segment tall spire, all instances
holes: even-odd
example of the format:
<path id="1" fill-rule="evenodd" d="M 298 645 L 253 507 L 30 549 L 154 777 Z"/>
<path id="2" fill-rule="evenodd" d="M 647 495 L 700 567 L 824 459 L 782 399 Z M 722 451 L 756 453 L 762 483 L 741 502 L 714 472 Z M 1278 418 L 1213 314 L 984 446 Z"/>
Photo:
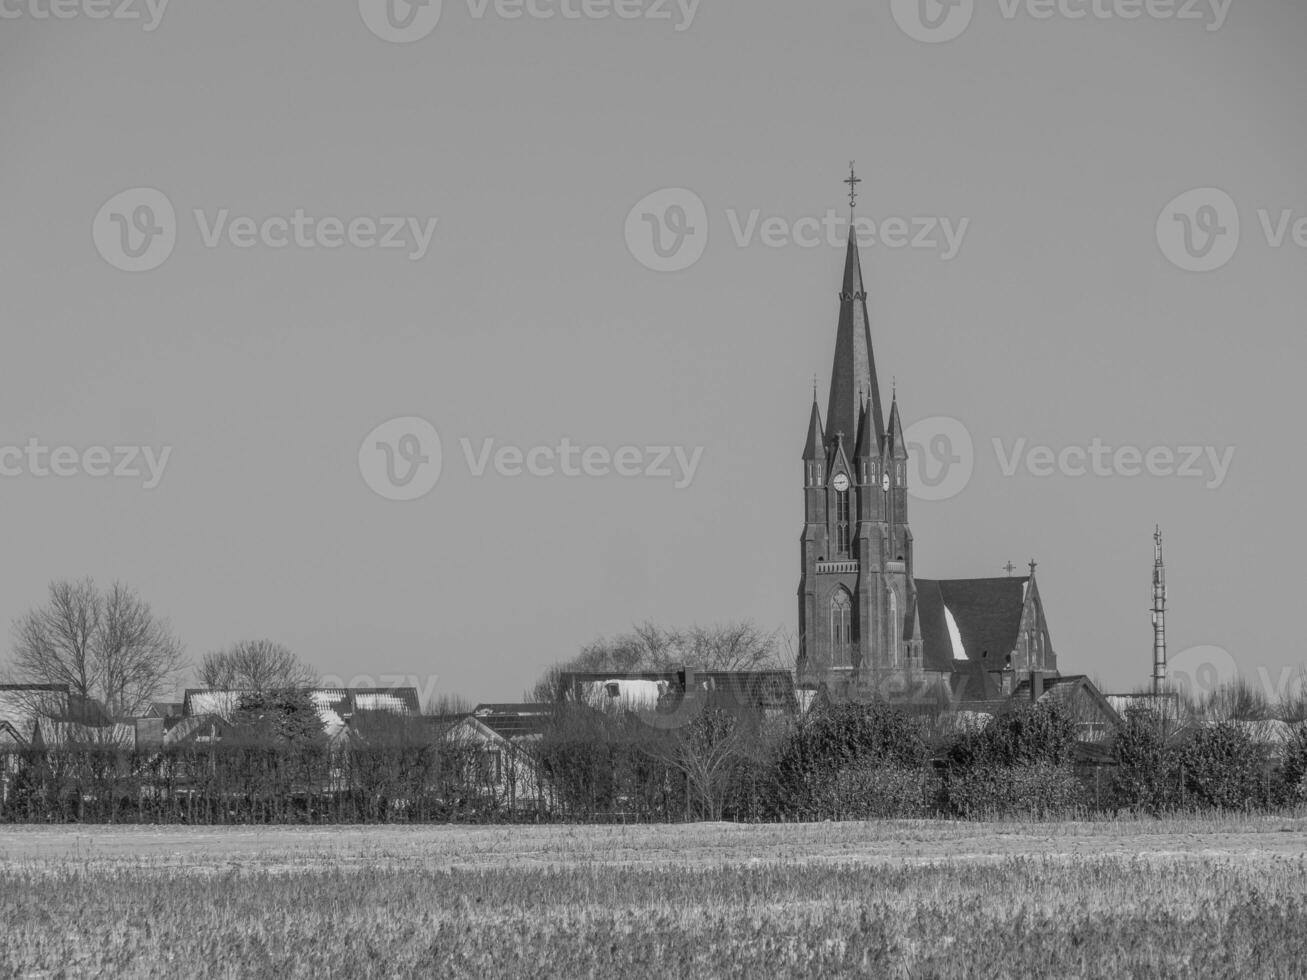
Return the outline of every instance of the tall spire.
<path id="1" fill-rule="evenodd" d="M 857 242 L 856 226 L 851 219 L 844 274 L 840 294 L 840 309 L 826 423 L 828 432 L 843 431 L 850 434 L 858 432 L 860 391 L 866 395 L 878 449 L 884 443 L 885 427 L 871 338 L 865 291 Z M 849 180 L 851 189 L 850 200 L 856 203 L 856 184 L 861 181 L 852 172 Z"/>

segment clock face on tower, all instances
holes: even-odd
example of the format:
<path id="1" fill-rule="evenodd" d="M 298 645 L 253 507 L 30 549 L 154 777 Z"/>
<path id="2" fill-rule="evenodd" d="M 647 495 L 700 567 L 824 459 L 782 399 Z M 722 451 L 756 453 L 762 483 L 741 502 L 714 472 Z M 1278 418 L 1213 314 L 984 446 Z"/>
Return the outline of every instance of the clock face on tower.
<path id="1" fill-rule="evenodd" d="M 840 473 L 835 476 L 832 482 L 833 489 L 837 492 L 842 493 L 848 490 L 850 484 L 848 476 L 844 473 Z"/>
<path id="2" fill-rule="evenodd" d="M 884 492 L 889 492 L 891 485 L 891 480 L 889 474 L 885 473 L 882 478 L 882 488 Z"/>

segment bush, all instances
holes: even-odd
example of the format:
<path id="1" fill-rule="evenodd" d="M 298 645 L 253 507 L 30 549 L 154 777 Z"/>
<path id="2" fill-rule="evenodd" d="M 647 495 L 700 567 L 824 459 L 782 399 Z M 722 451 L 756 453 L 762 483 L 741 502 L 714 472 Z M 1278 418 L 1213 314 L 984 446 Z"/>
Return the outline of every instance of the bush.
<path id="1" fill-rule="evenodd" d="M 1028 817 L 1042 819 L 1067 816 L 1088 805 L 1089 795 L 1071 764 L 1056 764 L 1042 761 L 1030 764 L 1008 766 L 986 763 L 967 769 L 948 772 L 941 786 L 941 804 L 948 814 L 966 819 L 990 819 L 998 817 Z"/>
<path id="2" fill-rule="evenodd" d="M 1228 809 L 1242 809 L 1266 804 L 1266 763 L 1261 751 L 1246 731 L 1233 725 L 1223 723 L 1213 726 L 1196 729 L 1178 750 L 1177 759 L 1180 770 L 1184 803 L 1192 806 Z"/>
<path id="3" fill-rule="evenodd" d="M 868 762 L 903 769 L 922 769 L 928 765 L 930 753 L 922 721 L 882 702 L 822 704 L 795 727 L 779 748 L 775 769 L 778 816 L 802 819 L 830 819 L 840 812 L 839 773 Z"/>
<path id="4" fill-rule="evenodd" d="M 1115 806 L 1155 814 L 1175 804 L 1177 783 L 1175 757 L 1167 748 L 1161 719 L 1153 711 L 1128 711 L 1123 727 L 1112 740 L 1111 747 L 1115 768 L 1112 780 L 1112 798 Z"/>
<path id="5" fill-rule="evenodd" d="M 944 776 L 940 785 L 939 805 L 946 813 L 963 818 L 980 818 L 1007 815 L 1041 818 L 1065 814 L 1088 803 L 1087 795 L 1071 764 L 1071 751 L 1075 741 L 1075 724 L 1063 706 L 1056 702 L 1038 702 L 997 717 L 984 729 L 967 729 L 954 736 L 945 749 Z"/>
<path id="6" fill-rule="evenodd" d="M 1280 804 L 1288 806 L 1299 806 L 1307 804 L 1307 727 L 1299 726 L 1293 733 L 1285 747 L 1285 754 L 1281 769 L 1278 795 Z"/>
<path id="7" fill-rule="evenodd" d="M 937 790 L 935 775 L 926 767 L 906 767 L 889 763 L 866 762 L 841 769 L 834 782 L 835 799 L 831 803 L 841 819 L 918 818 L 930 815 Z"/>

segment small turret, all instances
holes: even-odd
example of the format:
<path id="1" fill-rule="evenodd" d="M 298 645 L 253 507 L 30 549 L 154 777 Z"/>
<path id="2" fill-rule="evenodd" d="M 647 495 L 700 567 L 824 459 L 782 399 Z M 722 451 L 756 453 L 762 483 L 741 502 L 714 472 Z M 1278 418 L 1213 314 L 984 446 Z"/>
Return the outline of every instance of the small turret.
<path id="1" fill-rule="evenodd" d="M 809 486 L 816 485 L 820 476 L 825 456 L 824 445 L 824 436 L 819 408 L 814 390 L 814 399 L 811 410 L 807 437 L 802 458 L 805 465 L 805 485 Z"/>
<path id="2" fill-rule="evenodd" d="M 901 420 L 897 403 L 897 397 L 895 392 L 892 403 L 889 424 L 888 438 L 889 458 L 898 461 L 904 461 L 909 458 L 901 424 Z"/>

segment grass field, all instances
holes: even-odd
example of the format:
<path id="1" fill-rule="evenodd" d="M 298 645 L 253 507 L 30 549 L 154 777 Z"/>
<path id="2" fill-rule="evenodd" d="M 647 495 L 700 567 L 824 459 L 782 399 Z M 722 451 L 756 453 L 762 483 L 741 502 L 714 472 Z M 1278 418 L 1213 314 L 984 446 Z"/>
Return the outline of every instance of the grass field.
<path id="1" fill-rule="evenodd" d="M 118 976 L 745 977 L 922 976 L 1302 977 L 1307 969 L 1307 821 L 1270 818 L 1042 824 L 966 824 L 923 822 L 775 826 L 304 828 L 6 828 L 0 835 L 0 976 Z"/>

